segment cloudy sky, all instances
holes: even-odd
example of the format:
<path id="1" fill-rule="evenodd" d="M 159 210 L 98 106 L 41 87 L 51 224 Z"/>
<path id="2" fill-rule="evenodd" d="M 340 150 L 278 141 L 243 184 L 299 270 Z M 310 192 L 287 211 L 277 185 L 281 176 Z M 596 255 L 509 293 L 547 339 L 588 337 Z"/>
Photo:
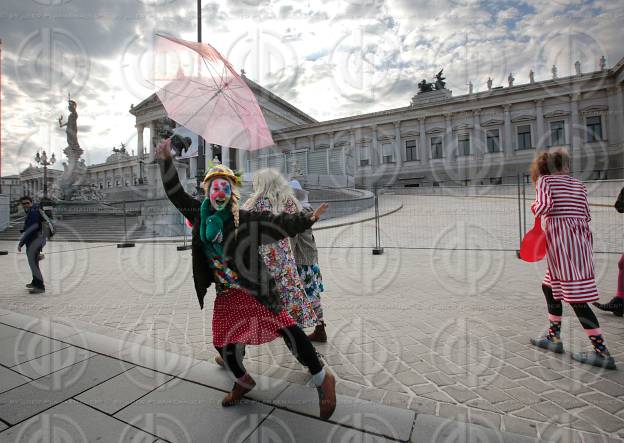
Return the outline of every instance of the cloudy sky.
<path id="1" fill-rule="evenodd" d="M 597 69 L 599 57 L 604 54 L 610 67 L 624 56 L 624 1 L 620 0 L 430 0 L 203 0 L 203 40 L 217 48 L 237 69 L 317 119 L 322 120 L 405 106 L 417 91 L 417 83 L 444 68 L 449 88 L 457 95 L 465 94 L 471 81 L 476 91 L 486 89 L 486 79 L 491 75 L 495 85 L 504 84 L 512 71 L 517 84 L 528 82 L 528 71 L 534 69 L 537 80 L 550 78 L 551 65 L 557 64 L 560 77 L 571 73 L 575 60 L 581 60 L 583 72 Z M 61 157 L 65 143 L 64 130 L 58 128 L 59 115 L 67 116 L 66 101 L 68 91 L 79 104 L 79 140 L 88 164 L 103 161 L 113 147 L 123 142 L 136 149 L 136 130 L 128 108 L 153 92 L 150 80 L 150 60 L 154 32 L 163 31 L 188 40 L 196 39 L 196 0 L 2 0 L 0 7 L 0 36 L 2 44 L 2 175 L 15 173 L 27 166 L 41 146 Z"/>

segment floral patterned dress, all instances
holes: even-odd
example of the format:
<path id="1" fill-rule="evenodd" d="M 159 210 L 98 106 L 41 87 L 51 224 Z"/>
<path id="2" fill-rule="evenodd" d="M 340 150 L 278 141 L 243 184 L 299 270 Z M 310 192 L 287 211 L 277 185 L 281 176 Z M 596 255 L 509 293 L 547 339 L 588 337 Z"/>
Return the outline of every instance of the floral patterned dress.
<path id="1" fill-rule="evenodd" d="M 259 247 L 259 251 L 269 272 L 274 279 L 285 309 L 300 327 L 314 327 L 317 323 L 317 318 L 312 305 L 309 301 L 299 275 L 289 240 L 285 238 L 277 242 Z M 246 202 L 244 208 L 251 211 L 272 211 L 272 202 L 267 198 L 261 198 L 254 202 Z M 296 203 L 290 198 L 286 204 L 283 211 L 287 213 L 297 213 Z"/>

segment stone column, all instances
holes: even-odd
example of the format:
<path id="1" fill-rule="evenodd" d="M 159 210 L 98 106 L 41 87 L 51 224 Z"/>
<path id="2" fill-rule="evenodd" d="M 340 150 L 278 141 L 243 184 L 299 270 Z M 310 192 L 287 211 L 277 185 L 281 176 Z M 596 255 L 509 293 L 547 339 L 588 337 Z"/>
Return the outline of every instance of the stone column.
<path id="1" fill-rule="evenodd" d="M 425 118 L 419 118 L 419 142 L 420 158 L 421 164 L 425 165 L 429 163 L 430 154 L 427 142 L 426 128 L 425 123 Z"/>
<path id="2" fill-rule="evenodd" d="M 207 172 L 214 157 L 213 144 L 204 142 L 205 144 L 205 151 L 204 160 L 205 158 L 204 170 Z"/>
<path id="3" fill-rule="evenodd" d="M 621 102 L 620 98 L 621 94 L 621 87 L 619 86 L 607 88 L 608 110 L 609 108 L 608 117 L 607 132 L 606 136 L 610 143 L 612 143 L 616 140 L 622 141 L 623 134 L 621 113 L 622 109 L 620 108 Z"/>
<path id="4" fill-rule="evenodd" d="M 191 179 L 195 179 L 197 175 L 198 169 L 198 158 L 199 157 L 195 156 L 189 159 L 189 172 Z"/>
<path id="5" fill-rule="evenodd" d="M 141 124 L 137 124 L 136 126 L 137 130 L 137 156 L 139 159 L 143 157 L 144 151 L 144 145 L 143 136 L 145 125 Z"/>
<path id="6" fill-rule="evenodd" d="M 228 167 L 230 166 L 229 155 L 229 147 L 222 146 L 221 149 L 222 156 L 221 161 L 222 164 Z"/>
<path id="7" fill-rule="evenodd" d="M 473 112 L 473 134 L 471 142 L 472 144 L 472 153 L 476 156 L 482 156 L 486 151 L 485 147 L 485 143 L 483 135 L 481 131 L 480 120 L 480 109 L 474 109 Z"/>
<path id="8" fill-rule="evenodd" d="M 452 127 L 452 113 L 445 113 L 445 122 L 444 151 L 444 155 L 447 159 L 451 158 L 451 155 L 455 146 L 453 138 Z"/>
<path id="9" fill-rule="evenodd" d="M 511 106 L 512 105 L 508 104 L 503 105 L 504 111 L 504 141 L 503 139 L 504 147 L 504 154 L 505 158 L 509 158 L 513 157 L 513 144 L 512 137 L 511 114 Z"/>
<path id="10" fill-rule="evenodd" d="M 356 175 L 360 167 L 360 156 L 359 149 L 356 148 L 356 132 L 355 128 L 351 128 L 350 141 L 351 139 L 351 147 L 355 164 L 354 175 Z"/>
<path id="11" fill-rule="evenodd" d="M 242 150 L 243 149 L 238 149 L 236 150 L 237 154 L 237 169 L 244 172 L 249 172 L 247 165 L 248 151 Z"/>
<path id="12" fill-rule="evenodd" d="M 536 124 L 536 148 L 541 149 L 548 145 L 547 136 L 544 130 L 543 105 L 543 99 L 535 100 Z"/>
<path id="13" fill-rule="evenodd" d="M 377 128 L 376 124 L 371 126 L 372 130 L 372 141 L 371 145 L 372 149 L 372 152 L 370 156 L 371 160 L 371 164 L 374 166 L 381 164 L 379 151 L 378 148 L 378 139 Z"/>
<path id="14" fill-rule="evenodd" d="M 149 151 L 149 156 L 148 160 L 151 162 L 154 161 L 155 157 L 155 152 L 154 139 L 157 135 L 158 129 L 157 131 L 157 126 L 155 121 L 152 121 L 150 125 L 150 130 Z"/>
<path id="15" fill-rule="evenodd" d="M 330 173 L 330 156 L 334 149 L 334 132 L 330 130 L 329 135 L 329 149 L 328 149 L 326 154 L 327 170 L 328 175 L 332 175 Z"/>
<path id="16" fill-rule="evenodd" d="M 575 156 L 580 155 L 580 147 L 583 142 L 581 134 L 584 134 L 584 131 L 581 131 L 581 124 L 578 103 L 579 105 L 580 95 L 575 93 L 570 96 L 571 100 L 570 103 L 570 119 L 571 123 L 570 134 L 570 154 L 572 162 L 572 171 L 575 167 Z"/>
<path id="17" fill-rule="evenodd" d="M 400 128 L 400 121 L 394 122 L 395 142 L 395 161 L 399 167 L 403 165 L 403 153 L 401 141 Z"/>

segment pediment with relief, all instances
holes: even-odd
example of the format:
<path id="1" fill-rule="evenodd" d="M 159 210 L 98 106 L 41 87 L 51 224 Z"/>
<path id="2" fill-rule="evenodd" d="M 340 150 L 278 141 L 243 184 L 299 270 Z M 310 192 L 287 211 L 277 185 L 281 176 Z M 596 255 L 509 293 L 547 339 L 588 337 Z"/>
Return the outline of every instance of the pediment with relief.
<path id="1" fill-rule="evenodd" d="M 544 118 L 548 118 L 563 117 L 570 115 L 570 112 L 565 110 L 555 110 L 544 114 Z"/>
<path id="2" fill-rule="evenodd" d="M 511 119 L 512 123 L 514 123 L 530 121 L 536 120 L 536 116 L 532 115 L 519 115 L 521 116 L 517 116 Z"/>
<path id="3" fill-rule="evenodd" d="M 481 126 L 482 127 L 497 126 L 505 124 L 503 120 L 495 119 L 491 119 L 481 123 L 480 127 Z"/>

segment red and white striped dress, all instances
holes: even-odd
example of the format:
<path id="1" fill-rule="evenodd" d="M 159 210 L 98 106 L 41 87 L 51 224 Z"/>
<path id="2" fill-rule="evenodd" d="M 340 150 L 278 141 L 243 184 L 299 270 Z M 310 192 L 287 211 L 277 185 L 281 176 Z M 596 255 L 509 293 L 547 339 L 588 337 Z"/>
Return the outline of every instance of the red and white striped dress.
<path id="1" fill-rule="evenodd" d="M 590 216 L 586 188 L 582 182 L 568 175 L 547 175 L 539 178 L 536 185 L 536 197 L 531 209 L 536 216 L 541 216 L 545 221 L 545 230 L 547 241 L 547 271 L 542 283 L 552 288 L 554 299 L 572 303 L 582 303 L 595 301 L 599 299 L 595 278 L 593 256 L 593 239 L 589 226 Z"/>

